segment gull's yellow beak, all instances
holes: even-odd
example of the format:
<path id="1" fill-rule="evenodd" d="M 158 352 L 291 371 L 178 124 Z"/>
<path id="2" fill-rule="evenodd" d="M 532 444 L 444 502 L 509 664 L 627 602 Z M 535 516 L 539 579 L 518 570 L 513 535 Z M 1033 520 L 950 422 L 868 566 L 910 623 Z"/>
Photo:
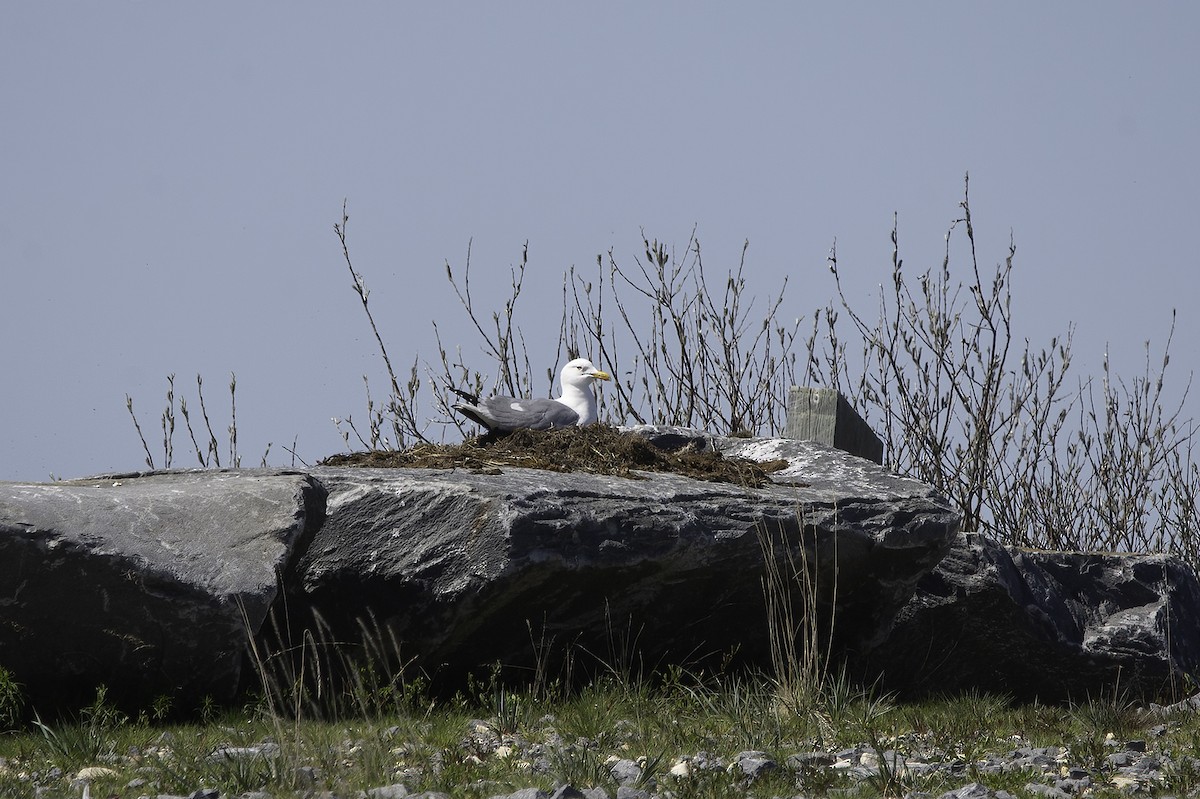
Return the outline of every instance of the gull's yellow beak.
<path id="1" fill-rule="evenodd" d="M 611 380 L 611 376 L 608 372 L 598 370 L 598 371 L 593 372 L 590 376 L 596 379 L 603 380 Z"/>

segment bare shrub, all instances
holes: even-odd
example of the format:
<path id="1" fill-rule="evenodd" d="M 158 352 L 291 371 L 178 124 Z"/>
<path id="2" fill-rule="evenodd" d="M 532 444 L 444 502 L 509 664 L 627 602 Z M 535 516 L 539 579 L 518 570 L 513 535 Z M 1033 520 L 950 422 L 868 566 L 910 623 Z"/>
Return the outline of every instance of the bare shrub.
<path id="1" fill-rule="evenodd" d="M 1129 380 L 1112 376 L 1106 355 L 1102 378 L 1068 384 L 1073 328 L 1038 350 L 1013 334 L 1011 282 L 1015 248 L 1011 241 L 1004 261 L 989 274 L 980 268 L 966 182 L 960 217 L 950 224 L 942 266 L 911 276 L 903 267 L 896 228 L 892 233 L 892 275 L 874 322 L 853 307 L 842 288 L 835 244 L 828 261 L 836 282 L 838 302 L 826 308 L 827 342 L 821 357 L 810 361 L 809 378 L 844 392 L 884 439 L 888 467 L 931 483 L 962 511 L 965 530 L 983 530 L 1006 543 L 1043 548 L 1129 551 L 1172 550 L 1197 563 L 1197 508 L 1200 474 L 1191 453 L 1195 424 L 1181 417 L 1186 388 L 1176 406 L 1168 405 L 1163 391 L 1172 336 L 1168 336 L 1158 367 L 1147 342 L 1145 371 Z M 852 365 L 845 340 L 836 331 L 840 310 L 850 318 L 861 349 L 861 367 Z M 951 275 L 951 240 L 964 235 L 970 256 L 965 279 Z"/>
<path id="2" fill-rule="evenodd" d="M 348 213 L 344 201 L 340 223 L 334 223 L 334 230 L 340 242 L 344 261 L 352 277 L 352 286 L 359 298 L 377 342 L 390 382 L 390 392 L 383 406 L 376 406 L 371 397 L 368 376 L 363 377 L 367 395 L 367 423 L 365 436 L 349 416 L 344 421 L 335 417 L 334 421 L 348 448 L 352 434 L 363 447 L 374 450 L 402 448 L 412 441 L 427 441 L 424 433 L 428 426 L 417 423 L 417 394 L 421 385 L 416 359 L 403 388 L 392 364 L 391 358 L 373 317 L 369 303 L 370 293 L 361 274 L 354 269 L 347 238 Z"/>
<path id="3" fill-rule="evenodd" d="M 620 265 L 612 250 L 597 259 L 597 277 L 592 283 L 572 270 L 569 276 L 572 303 L 565 311 L 568 350 L 596 349 L 602 362 L 618 365 L 609 415 L 622 421 L 695 427 L 732 435 L 773 435 L 781 433 L 786 423 L 786 394 L 797 375 L 800 317 L 790 323 L 779 321 L 788 279 L 757 313 L 754 300 L 747 296 L 744 273 L 749 242 L 744 243 L 738 264 L 714 285 L 706 274 L 700 242 L 693 231 L 681 255 L 669 250 L 664 243 L 642 237 L 644 260 L 635 256 L 632 267 Z M 605 310 L 606 298 L 616 311 Z"/>
<path id="4" fill-rule="evenodd" d="M 178 413 L 183 419 L 186 430 L 199 466 L 203 468 L 221 468 L 222 441 L 218 440 L 210 418 L 203 390 L 203 376 L 196 374 L 196 394 L 200 408 L 199 417 L 193 425 L 193 415 L 184 396 L 178 397 Z M 162 432 L 162 468 L 171 469 L 174 461 L 174 437 L 176 426 L 176 407 L 175 374 L 167 376 L 166 404 L 160 416 L 160 425 Z M 225 466 L 239 468 L 242 462 L 238 447 L 237 408 L 236 399 L 237 380 L 235 373 L 231 373 L 229 385 L 230 399 L 230 421 L 225 431 L 227 445 Z M 145 463 L 150 470 L 157 468 L 155 460 L 135 412 L 132 396 L 126 394 L 126 405 L 145 454 Z M 265 466 L 272 446 L 268 443 L 260 464 Z"/>

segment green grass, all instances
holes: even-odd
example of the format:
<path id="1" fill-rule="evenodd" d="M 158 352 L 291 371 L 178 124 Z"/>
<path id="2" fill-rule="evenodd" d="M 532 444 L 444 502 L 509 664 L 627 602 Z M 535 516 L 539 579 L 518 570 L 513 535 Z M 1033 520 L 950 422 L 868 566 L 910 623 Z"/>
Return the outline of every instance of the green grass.
<path id="1" fill-rule="evenodd" d="M 165 725 L 143 716 L 133 719 L 104 707 L 103 698 L 73 721 L 40 724 L 0 736 L 0 797 L 81 796 L 82 783 L 75 779 L 82 769 L 93 769 L 91 796 L 187 795 L 199 788 L 217 788 L 223 797 L 262 790 L 278 798 L 328 790 L 342 797 L 373 787 L 401 782 L 411 791 L 444 791 L 456 797 L 487 797 L 533 786 L 550 790 L 561 784 L 617 790 L 610 764 L 623 758 L 641 766 L 640 786 L 684 797 L 828 795 L 897 796 L 920 790 L 935 795 L 975 781 L 1025 798 L 1027 783 L 1051 781 L 1041 772 L 984 773 L 978 766 L 989 754 L 1003 755 L 1022 746 L 1061 746 L 1069 763 L 1089 769 L 1095 797 L 1129 795 L 1108 782 L 1114 770 L 1104 759 L 1115 749 L 1106 741 L 1146 740 L 1148 751 L 1165 753 L 1177 761 L 1145 795 L 1183 795 L 1200 785 L 1200 762 L 1182 758 L 1200 746 L 1200 722 L 1194 715 L 1162 720 L 1115 701 L 1095 701 L 1073 707 L 1013 706 L 1001 697 L 977 694 L 905 705 L 833 682 L 801 712 L 782 700 L 772 680 L 744 678 L 701 682 L 678 674 L 674 680 L 654 686 L 606 680 L 559 699 L 501 690 L 394 708 L 391 712 L 322 722 L 279 718 L 254 705 L 203 724 Z M 859 746 L 866 761 L 884 766 L 872 777 L 854 780 L 844 768 L 821 763 L 801 768 L 787 763 L 789 755 L 818 751 L 832 754 Z M 730 765 L 738 752 L 764 751 L 780 766 L 752 781 Z M 891 767 L 893 752 L 910 761 L 957 763 L 955 774 Z M 258 748 L 262 754 L 221 755 L 232 748 Z M 707 767 L 701 753 L 727 768 Z"/>

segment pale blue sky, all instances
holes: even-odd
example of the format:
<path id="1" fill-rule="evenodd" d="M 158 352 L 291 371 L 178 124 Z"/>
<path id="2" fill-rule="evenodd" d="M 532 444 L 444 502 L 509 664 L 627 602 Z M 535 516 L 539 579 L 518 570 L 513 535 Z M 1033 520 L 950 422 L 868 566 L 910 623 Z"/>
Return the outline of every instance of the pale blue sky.
<path id="1" fill-rule="evenodd" d="M 1200 364 L 1196 224 L 1200 178 L 1200 6 L 1193 3 L 1052 3 L 167 3 L 22 3 L 9 6 L 0 30 L 0 270 L 0 479 L 39 480 L 142 467 L 143 457 L 123 400 L 131 393 L 154 443 L 168 373 L 190 397 L 196 372 L 203 373 L 214 420 L 226 424 L 228 373 L 238 373 L 240 452 L 254 466 L 269 440 L 277 463 L 294 438 L 309 461 L 342 449 L 329 417 L 363 413 L 363 373 L 383 391 L 383 372 L 331 229 L 347 198 L 351 245 L 394 360 L 434 357 L 430 320 L 470 357 L 477 345 L 443 276 L 446 259 L 460 265 L 471 238 L 477 287 L 502 289 L 526 239 L 530 245 L 527 335 L 555 334 L 558 317 L 535 329 L 557 303 L 564 269 L 593 267 L 597 253 L 638 254 L 641 230 L 682 247 L 695 225 L 710 269 L 730 267 L 747 238 L 750 287 L 764 295 L 790 274 L 788 314 L 810 316 L 834 291 L 824 258 L 836 236 L 842 269 L 865 306 L 889 271 L 892 213 L 898 213 L 906 263 L 914 270 L 937 262 L 968 171 L 984 265 L 1002 260 L 1011 230 L 1018 248 L 1014 293 L 1018 333 L 1040 342 L 1076 323 L 1077 374 L 1096 372 L 1107 341 L 1119 372 L 1139 371 L 1143 340 L 1164 341 L 1173 306 L 1181 312 L 1171 368 L 1180 387 Z M 177 436 L 176 466 L 195 464 Z"/>

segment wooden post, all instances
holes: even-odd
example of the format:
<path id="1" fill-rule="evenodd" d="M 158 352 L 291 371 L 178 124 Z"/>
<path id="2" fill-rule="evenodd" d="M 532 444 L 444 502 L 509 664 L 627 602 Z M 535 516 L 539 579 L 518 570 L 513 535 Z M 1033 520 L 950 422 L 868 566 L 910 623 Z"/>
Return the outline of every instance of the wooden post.
<path id="1" fill-rule="evenodd" d="M 834 389 L 791 386 L 788 396 L 785 437 L 803 440 L 817 441 L 881 464 L 883 459 L 883 443 L 843 396 Z"/>

